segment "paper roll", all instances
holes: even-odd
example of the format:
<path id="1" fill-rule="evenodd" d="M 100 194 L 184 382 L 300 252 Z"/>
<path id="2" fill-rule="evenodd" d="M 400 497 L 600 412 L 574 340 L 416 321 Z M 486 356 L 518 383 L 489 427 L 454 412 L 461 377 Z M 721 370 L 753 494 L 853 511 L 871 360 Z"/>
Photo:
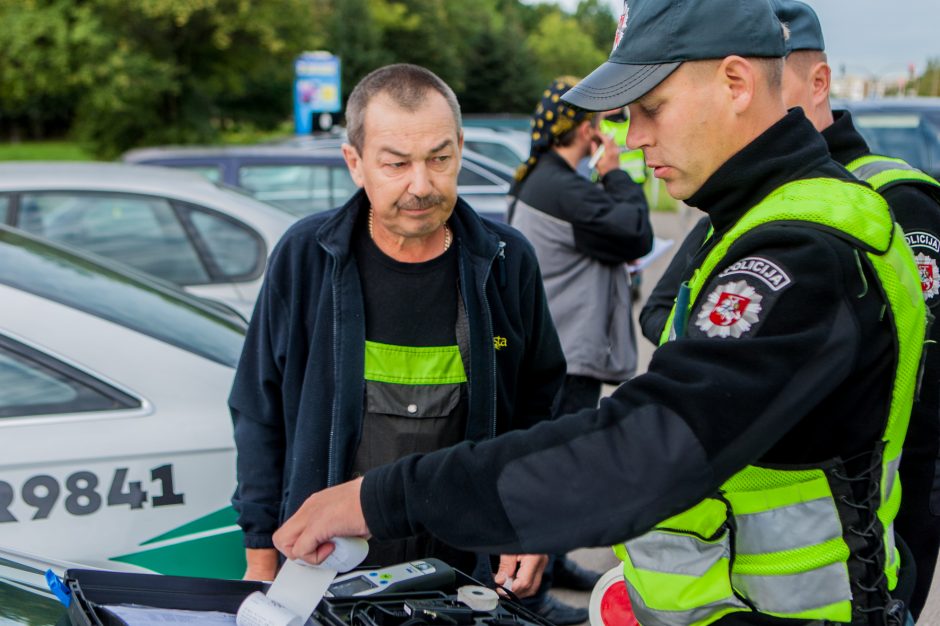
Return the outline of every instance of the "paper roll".
<path id="1" fill-rule="evenodd" d="M 236 616 L 236 626 L 302 626 L 305 620 L 289 610 L 275 602 L 260 592 L 256 591 L 249 595 L 240 606 Z"/>
<path id="2" fill-rule="evenodd" d="M 457 588 L 457 599 L 475 611 L 490 611 L 496 609 L 500 600 L 495 590 L 480 586 L 468 585 Z"/>

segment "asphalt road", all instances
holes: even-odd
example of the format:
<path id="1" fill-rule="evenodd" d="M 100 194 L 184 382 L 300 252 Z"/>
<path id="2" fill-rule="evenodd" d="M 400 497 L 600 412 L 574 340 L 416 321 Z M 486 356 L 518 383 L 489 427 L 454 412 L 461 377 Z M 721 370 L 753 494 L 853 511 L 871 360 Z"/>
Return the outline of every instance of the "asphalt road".
<path id="1" fill-rule="evenodd" d="M 677 213 L 653 213 L 653 225 L 657 237 L 675 240 L 673 248 L 665 255 L 653 263 L 644 271 L 643 294 L 648 294 L 662 274 L 685 235 L 703 214 L 693 209 L 686 209 Z M 589 548 L 571 552 L 571 557 L 584 567 L 600 572 L 605 572 L 619 563 L 609 548 Z M 917 623 L 923 626 L 940 626 L 940 575 L 934 578 L 928 603 Z M 588 607 L 590 599 L 590 592 L 575 592 L 567 590 L 557 589 L 552 592 L 561 600 L 571 605 Z M 638 333 L 639 363 L 638 374 L 645 370 L 654 348 L 649 342 Z M 637 304 L 634 311 L 636 316 L 643 302 Z M 605 393 L 610 393 L 614 387 L 605 388 Z"/>

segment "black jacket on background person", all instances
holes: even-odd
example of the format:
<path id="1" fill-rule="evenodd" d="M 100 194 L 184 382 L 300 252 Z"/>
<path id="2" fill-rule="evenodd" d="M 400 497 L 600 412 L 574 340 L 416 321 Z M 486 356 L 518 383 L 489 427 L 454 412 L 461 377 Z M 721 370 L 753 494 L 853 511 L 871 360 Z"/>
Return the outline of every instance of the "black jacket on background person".
<path id="1" fill-rule="evenodd" d="M 940 443 L 940 349 L 934 346 L 927 349 L 920 393 L 914 406 L 900 467 L 900 475 L 904 497 L 894 528 L 915 555 L 917 571 L 916 581 L 910 608 L 914 616 L 918 616 L 927 599 L 940 547 Z M 682 274 L 706 236 L 709 222 L 707 216 L 690 231 L 640 313 L 641 328 L 645 337 L 657 345 L 683 278 Z M 940 205 L 921 185 L 904 183 L 884 190 L 882 194 L 905 233 L 922 232 L 940 239 Z M 861 157 L 871 154 L 870 148 L 854 126 L 850 112 L 834 111 L 834 123 L 821 132 L 832 158 L 843 166 Z M 940 263 L 940 252 L 926 247 L 914 247 L 914 253 L 923 253 Z M 927 305 L 935 316 L 940 309 L 940 295 L 927 298 Z M 940 323 L 933 323 L 929 337 L 940 342 Z"/>
<path id="2" fill-rule="evenodd" d="M 562 552 L 580 546 L 613 545 L 648 531 L 657 523 L 692 506 L 750 463 L 799 465 L 842 457 L 850 474 L 860 474 L 870 466 L 871 455 L 883 431 L 896 362 L 892 324 L 882 314 L 887 303 L 877 288 L 878 278 L 845 239 L 826 230 L 798 224 L 774 223 L 752 230 L 733 244 L 692 306 L 690 320 L 709 306 L 707 296 L 729 278 L 718 275 L 742 258 L 759 256 L 772 262 L 791 279 L 787 287 L 775 292 L 753 279 L 763 299 L 759 319 L 739 338 L 710 338 L 691 320 L 686 335 L 657 349 L 646 373 L 625 383 L 596 410 L 587 410 L 476 445 L 470 442 L 423 456 L 414 456 L 366 473 L 360 499 L 368 525 L 375 537 L 403 537 L 422 527 L 452 545 L 500 553 Z M 719 239 L 744 213 L 785 182 L 826 176 L 860 184 L 830 158 L 823 140 L 800 111 L 791 112 L 719 168 L 688 202 L 708 213 Z M 718 624 L 777 623 L 743 613 L 724 617 Z M 884 576 L 875 565 L 861 575 L 870 585 Z M 701 249 L 696 257 L 707 254 L 712 243 Z"/>
<path id="3" fill-rule="evenodd" d="M 681 283 L 685 269 L 693 259 L 706 237 L 710 223 L 707 216 L 701 218 L 689 232 L 645 302 L 639 314 L 639 322 L 642 334 L 654 345 L 658 346 Z"/>
<path id="4" fill-rule="evenodd" d="M 940 474 L 937 469 L 940 446 L 940 347 L 932 345 L 927 350 L 919 398 L 914 406 L 899 470 L 903 495 L 901 508 L 895 523 L 896 531 L 908 545 L 915 556 L 917 571 L 916 585 L 911 603 L 911 610 L 916 619 L 926 602 L 940 547 Z M 927 233 L 937 240 L 940 235 L 940 204 L 921 185 L 905 183 L 885 189 L 882 194 L 906 234 Z M 860 157 L 870 154 L 869 146 L 855 128 L 850 113 L 846 111 L 834 111 L 835 122 L 822 132 L 832 156 L 839 163 L 848 164 Z M 935 265 L 940 259 L 940 251 L 917 245 L 907 236 L 915 254 L 925 254 Z M 927 307 L 936 316 L 940 311 L 940 295 L 927 297 Z M 940 323 L 935 322 L 929 332 L 929 339 L 940 342 Z M 934 280 L 940 280 L 934 268 Z"/>

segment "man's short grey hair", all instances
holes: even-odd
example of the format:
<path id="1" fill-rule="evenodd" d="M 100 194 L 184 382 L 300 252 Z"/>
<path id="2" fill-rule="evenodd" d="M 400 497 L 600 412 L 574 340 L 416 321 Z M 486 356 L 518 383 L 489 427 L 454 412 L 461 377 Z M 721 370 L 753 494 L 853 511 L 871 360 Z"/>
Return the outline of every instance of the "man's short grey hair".
<path id="1" fill-rule="evenodd" d="M 363 78 L 353 90 L 347 102 L 345 116 L 348 141 L 361 155 L 365 137 L 364 121 L 366 108 L 373 98 L 380 94 L 386 94 L 401 108 L 408 111 L 414 111 L 421 107 L 426 101 L 428 93 L 436 92 L 443 96 L 453 114 L 458 134 L 462 126 L 459 103 L 452 89 L 441 79 L 428 69 L 412 64 L 391 64 L 375 70 Z"/>

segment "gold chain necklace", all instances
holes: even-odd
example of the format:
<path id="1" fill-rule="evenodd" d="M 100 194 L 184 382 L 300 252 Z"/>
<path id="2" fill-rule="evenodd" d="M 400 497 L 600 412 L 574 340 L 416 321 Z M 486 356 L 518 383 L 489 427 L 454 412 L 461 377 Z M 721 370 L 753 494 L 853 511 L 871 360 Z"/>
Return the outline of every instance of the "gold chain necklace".
<path id="1" fill-rule="evenodd" d="M 445 236 L 443 246 L 443 250 L 446 252 L 449 248 L 452 242 L 452 233 L 445 222 L 443 225 Z M 373 219 L 374 210 L 370 207 L 368 218 L 368 230 L 370 238 L 374 241 L 373 223 L 374 217 Z"/>

